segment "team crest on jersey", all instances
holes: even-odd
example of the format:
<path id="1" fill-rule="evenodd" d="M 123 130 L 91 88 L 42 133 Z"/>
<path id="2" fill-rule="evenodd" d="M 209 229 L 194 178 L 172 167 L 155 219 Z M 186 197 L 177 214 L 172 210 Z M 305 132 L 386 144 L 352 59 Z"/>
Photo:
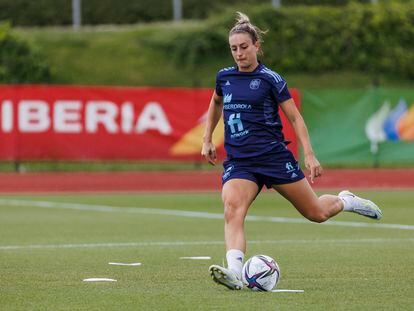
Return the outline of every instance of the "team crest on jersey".
<path id="1" fill-rule="evenodd" d="M 261 80 L 259 79 L 253 79 L 252 81 L 251 79 L 250 85 L 250 89 L 255 90 L 257 90 L 260 86 Z"/>

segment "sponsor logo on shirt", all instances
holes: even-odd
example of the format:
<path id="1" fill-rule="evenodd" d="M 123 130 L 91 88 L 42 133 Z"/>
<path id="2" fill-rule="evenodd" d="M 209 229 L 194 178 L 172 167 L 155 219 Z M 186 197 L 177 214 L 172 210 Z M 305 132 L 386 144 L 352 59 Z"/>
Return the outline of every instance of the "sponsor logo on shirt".
<path id="1" fill-rule="evenodd" d="M 231 93 L 229 94 L 224 94 L 224 98 L 223 100 L 224 104 L 229 103 L 230 103 L 232 99 L 232 95 Z"/>
<path id="2" fill-rule="evenodd" d="M 230 115 L 228 120 L 227 123 L 229 125 L 231 133 L 230 137 L 233 138 L 231 139 L 236 138 L 244 136 L 248 134 L 249 134 L 249 130 L 244 128 L 241 119 L 241 113 L 234 113 Z"/>
<path id="3" fill-rule="evenodd" d="M 224 104 L 224 109 L 227 110 L 239 109 L 244 110 L 252 109 L 252 106 L 249 104 L 226 104 L 225 106 Z"/>

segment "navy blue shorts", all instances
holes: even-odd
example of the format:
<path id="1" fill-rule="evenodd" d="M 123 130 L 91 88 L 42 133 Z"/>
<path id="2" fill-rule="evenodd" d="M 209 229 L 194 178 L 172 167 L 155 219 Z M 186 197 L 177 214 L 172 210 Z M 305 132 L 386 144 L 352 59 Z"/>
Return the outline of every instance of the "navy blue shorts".
<path id="1" fill-rule="evenodd" d="M 268 189 L 273 185 L 286 184 L 298 181 L 305 177 L 298 163 L 290 150 L 289 151 L 284 143 L 279 143 L 272 151 L 256 157 L 252 158 L 232 159 L 228 159 L 223 163 L 224 171 L 222 175 L 222 183 L 223 185 L 228 181 L 232 179 L 246 179 L 255 182 L 258 186 L 260 191 L 264 184 Z"/>

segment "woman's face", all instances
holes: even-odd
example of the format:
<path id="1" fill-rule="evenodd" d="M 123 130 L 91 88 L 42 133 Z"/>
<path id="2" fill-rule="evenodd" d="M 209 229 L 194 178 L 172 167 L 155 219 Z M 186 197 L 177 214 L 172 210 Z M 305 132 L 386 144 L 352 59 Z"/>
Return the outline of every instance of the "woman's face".
<path id="1" fill-rule="evenodd" d="M 240 71 L 247 71 L 245 72 L 253 71 L 257 67 L 258 63 L 257 59 L 257 55 L 260 46 L 258 40 L 254 45 L 250 35 L 246 33 L 237 33 L 229 36 L 229 43 L 232 55 L 234 59 L 237 64 Z"/>

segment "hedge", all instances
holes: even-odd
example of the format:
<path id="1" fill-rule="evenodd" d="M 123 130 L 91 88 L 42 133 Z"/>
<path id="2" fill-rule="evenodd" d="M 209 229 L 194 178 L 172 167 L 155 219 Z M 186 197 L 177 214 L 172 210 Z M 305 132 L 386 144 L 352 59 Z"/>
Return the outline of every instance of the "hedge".
<path id="1" fill-rule="evenodd" d="M 172 19 L 172 0 L 153 0 L 149 3 L 145 0 L 81 0 L 82 8 L 82 18 L 83 24 L 91 25 L 100 24 L 128 24 L 140 22 L 146 22 L 168 20 Z M 72 21 L 72 10 L 71 6 L 72 0 L 0 0 L 0 20 L 9 20 L 13 25 L 32 26 L 59 25 L 70 25 Z M 182 0 L 183 8 L 183 17 L 187 19 L 196 19 L 205 18 L 209 15 L 216 14 L 228 6 L 243 5 L 257 5 L 270 4 L 272 0 Z M 344 5 L 355 0 L 282 0 L 283 6 L 303 4 Z M 371 0 L 360 0 L 357 2 L 368 2 Z"/>
<path id="2" fill-rule="evenodd" d="M 252 9 L 246 8 L 252 22 L 256 24 L 261 28 L 269 30 L 263 45 L 264 56 L 263 60 L 270 66 L 283 71 L 291 71 L 316 73 L 325 71 L 342 70 L 353 70 L 366 71 L 372 73 L 390 73 L 409 78 L 414 78 L 414 2 L 404 3 L 394 3 L 379 5 L 366 5 L 353 3 L 342 8 L 317 6 L 307 7 L 293 7 L 276 10 L 268 6 L 257 7 Z M 206 23 L 198 29 L 180 34 L 158 44 L 172 50 L 175 61 L 192 66 L 204 61 L 204 57 L 223 57 L 229 54 L 227 42 L 228 31 L 234 23 L 234 10 L 230 11 Z"/>
<path id="3" fill-rule="evenodd" d="M 25 42 L 10 35 L 10 26 L 5 23 L 0 25 L 0 83 L 25 83 L 48 82 L 52 81 L 49 67 L 41 57 L 32 51 L 29 45 Z"/>

